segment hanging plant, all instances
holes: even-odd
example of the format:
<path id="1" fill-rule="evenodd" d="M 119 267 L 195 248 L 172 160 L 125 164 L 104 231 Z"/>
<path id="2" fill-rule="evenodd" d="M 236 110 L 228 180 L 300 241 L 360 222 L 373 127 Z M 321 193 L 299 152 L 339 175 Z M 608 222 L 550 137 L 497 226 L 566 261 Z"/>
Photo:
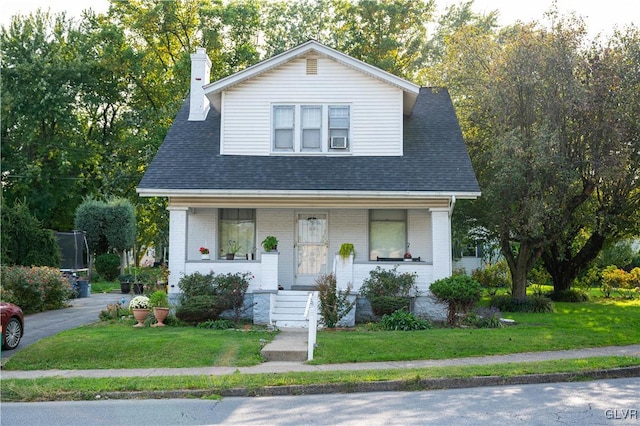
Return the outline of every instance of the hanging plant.
<path id="1" fill-rule="evenodd" d="M 339 254 L 342 259 L 346 259 L 350 257 L 349 256 L 353 254 L 355 258 L 355 252 L 354 245 L 351 243 L 344 243 L 340 246 L 339 253 Z"/>

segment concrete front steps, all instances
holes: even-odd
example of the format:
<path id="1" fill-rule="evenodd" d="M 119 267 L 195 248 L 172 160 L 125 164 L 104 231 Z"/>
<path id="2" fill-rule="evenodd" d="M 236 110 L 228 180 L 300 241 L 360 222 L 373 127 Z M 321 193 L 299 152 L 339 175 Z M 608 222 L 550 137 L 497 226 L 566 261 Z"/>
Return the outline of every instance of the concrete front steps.
<path id="1" fill-rule="evenodd" d="M 288 291 L 280 290 L 276 296 L 273 309 L 271 316 L 271 323 L 280 329 L 285 328 L 308 328 L 308 322 L 305 318 L 304 315 L 309 293 L 305 291 Z"/>
<path id="2" fill-rule="evenodd" d="M 280 290 L 276 296 L 271 317 L 272 324 L 280 331 L 273 341 L 264 346 L 261 351 L 262 356 L 268 361 L 276 361 L 303 362 L 308 359 L 308 322 L 304 316 L 309 293 L 308 291 L 286 291 Z"/>

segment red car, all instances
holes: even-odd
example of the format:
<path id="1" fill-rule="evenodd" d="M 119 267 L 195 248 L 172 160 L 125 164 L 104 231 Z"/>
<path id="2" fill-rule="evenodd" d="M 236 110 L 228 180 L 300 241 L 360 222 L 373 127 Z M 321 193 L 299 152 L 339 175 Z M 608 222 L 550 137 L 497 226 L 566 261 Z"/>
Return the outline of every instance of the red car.
<path id="1" fill-rule="evenodd" d="M 2 332 L 2 349 L 9 349 L 7 350 L 15 349 L 18 345 L 24 332 L 24 318 L 21 308 L 11 303 L 0 302 L 0 308 Z"/>

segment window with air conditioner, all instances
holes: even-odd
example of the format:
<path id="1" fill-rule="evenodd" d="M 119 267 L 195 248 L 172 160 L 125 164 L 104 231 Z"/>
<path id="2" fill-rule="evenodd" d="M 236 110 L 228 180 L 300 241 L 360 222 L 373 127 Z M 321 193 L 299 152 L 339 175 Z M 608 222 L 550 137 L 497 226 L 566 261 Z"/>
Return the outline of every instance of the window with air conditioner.
<path id="1" fill-rule="evenodd" d="M 277 153 L 348 153 L 350 149 L 349 135 L 350 131 L 350 105 L 302 104 L 279 104 L 272 107 L 272 152 Z"/>
<path id="2" fill-rule="evenodd" d="M 329 132 L 330 150 L 338 149 L 342 150 L 347 149 L 348 145 L 349 125 L 349 106 L 329 106 Z"/>

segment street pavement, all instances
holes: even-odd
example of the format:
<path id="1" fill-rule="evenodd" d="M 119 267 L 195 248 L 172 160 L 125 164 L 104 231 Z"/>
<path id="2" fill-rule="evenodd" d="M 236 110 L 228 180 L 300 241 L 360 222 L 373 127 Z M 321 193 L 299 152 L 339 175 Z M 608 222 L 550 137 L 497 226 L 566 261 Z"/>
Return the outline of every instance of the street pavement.
<path id="1" fill-rule="evenodd" d="M 26 371 L 2 371 L 2 379 L 21 378 L 27 379 L 42 377 L 136 377 L 194 375 L 224 375 L 236 373 L 245 374 L 300 372 L 373 370 L 384 369 L 417 368 L 475 365 L 483 365 L 583 358 L 603 356 L 633 356 L 640 357 L 640 344 L 625 346 L 615 346 L 572 350 L 537 352 L 502 355 L 435 360 L 371 362 L 339 364 L 310 365 L 303 362 L 265 362 L 256 366 L 244 367 L 155 368 L 147 369 L 54 370 Z M 25 335 L 19 347 L 13 351 L 2 352 L 2 361 L 5 362 L 6 358 L 39 339 L 56 334 L 62 331 L 97 321 L 99 313 L 109 304 L 119 301 L 124 297 L 127 304 L 132 296 L 115 293 L 91 294 L 91 297 L 72 300 L 69 308 L 25 316 Z M 617 377 L 640 376 L 640 366 L 629 369 Z M 286 331 L 282 331 L 275 339 L 291 339 L 293 335 Z M 306 333 L 295 332 L 296 337 L 306 340 Z"/>

